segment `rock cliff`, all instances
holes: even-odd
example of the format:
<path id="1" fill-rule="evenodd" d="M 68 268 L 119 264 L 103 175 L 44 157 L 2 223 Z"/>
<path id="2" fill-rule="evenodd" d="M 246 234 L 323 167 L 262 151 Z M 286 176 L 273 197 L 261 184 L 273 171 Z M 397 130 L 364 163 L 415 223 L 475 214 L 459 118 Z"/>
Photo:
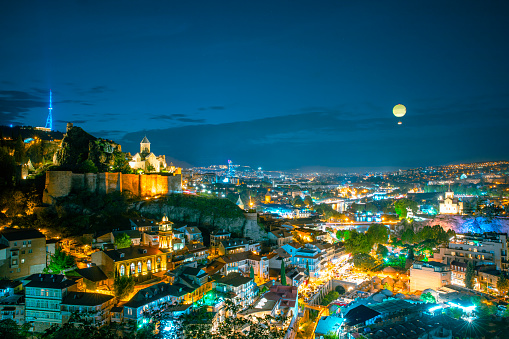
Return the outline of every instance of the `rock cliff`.
<path id="1" fill-rule="evenodd" d="M 179 222 L 194 223 L 201 226 L 206 226 L 211 230 L 224 229 L 242 236 L 251 238 L 255 240 L 261 240 L 267 236 L 256 222 L 256 212 L 254 216 L 249 213 L 245 213 L 235 205 L 226 199 L 208 199 L 207 208 L 203 208 L 202 204 L 195 202 L 197 201 L 176 202 L 171 198 L 167 199 L 163 198 L 162 199 L 138 202 L 133 207 L 144 215 L 149 215 L 157 217 L 167 216 L 169 220 Z M 199 197 L 193 197 L 192 200 L 199 200 Z"/>
<path id="2" fill-rule="evenodd" d="M 446 231 L 452 229 L 457 233 L 473 233 L 494 232 L 509 233 L 509 218 L 503 217 L 495 217 L 491 218 L 483 217 L 466 216 L 452 215 L 437 215 L 434 219 L 418 224 L 424 226 L 429 225 L 427 226 L 441 225 Z"/>

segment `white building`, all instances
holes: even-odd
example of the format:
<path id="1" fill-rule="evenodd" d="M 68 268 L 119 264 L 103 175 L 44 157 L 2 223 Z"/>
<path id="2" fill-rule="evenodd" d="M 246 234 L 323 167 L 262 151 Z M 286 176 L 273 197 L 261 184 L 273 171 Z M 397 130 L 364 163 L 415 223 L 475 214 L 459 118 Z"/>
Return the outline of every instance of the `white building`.
<path id="1" fill-rule="evenodd" d="M 450 191 L 449 191 L 445 193 L 445 199 L 438 199 L 440 200 L 440 204 L 439 211 L 440 209 L 440 214 L 463 214 L 463 202 L 458 199 L 459 198 L 454 198 L 454 192 Z"/>
<path id="2" fill-rule="evenodd" d="M 129 163 L 130 167 L 135 170 L 140 169 L 146 172 L 159 172 L 167 167 L 164 155 L 157 156 L 150 151 L 150 143 L 146 136 L 145 136 L 140 143 L 140 152 L 135 154 L 132 159 Z"/>

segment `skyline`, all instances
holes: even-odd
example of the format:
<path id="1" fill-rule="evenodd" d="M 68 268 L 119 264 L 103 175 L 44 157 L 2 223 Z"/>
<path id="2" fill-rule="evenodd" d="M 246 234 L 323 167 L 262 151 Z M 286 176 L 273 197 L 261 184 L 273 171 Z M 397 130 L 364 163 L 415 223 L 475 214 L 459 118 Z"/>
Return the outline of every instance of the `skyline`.
<path id="1" fill-rule="evenodd" d="M 73 122 L 93 135 L 121 142 L 124 151 L 137 152 L 141 138 L 147 134 L 155 154 L 164 154 L 176 163 L 197 166 L 224 163 L 231 158 L 235 163 L 280 170 L 308 167 L 344 168 L 383 167 L 404 168 L 464 162 L 509 159 L 509 151 L 502 146 L 504 133 L 509 126 L 508 64 L 504 61 L 509 48 L 503 42 L 509 31 L 505 18 L 509 8 L 506 3 L 484 4 L 464 2 L 414 4 L 393 2 L 373 3 L 367 5 L 324 2 L 318 7 L 311 2 L 247 3 L 223 2 L 218 6 L 205 2 L 192 6 L 186 4 L 130 3 L 120 7 L 114 2 L 101 3 L 100 7 L 79 3 L 56 2 L 28 7 L 9 2 L 0 17 L 0 27 L 11 33 L 2 37 L 6 49 L 0 68 L 0 124 L 43 126 L 46 119 L 50 87 L 53 92 L 54 129 L 65 131 L 65 122 Z M 391 109 L 400 102 L 408 108 L 400 127 Z"/>

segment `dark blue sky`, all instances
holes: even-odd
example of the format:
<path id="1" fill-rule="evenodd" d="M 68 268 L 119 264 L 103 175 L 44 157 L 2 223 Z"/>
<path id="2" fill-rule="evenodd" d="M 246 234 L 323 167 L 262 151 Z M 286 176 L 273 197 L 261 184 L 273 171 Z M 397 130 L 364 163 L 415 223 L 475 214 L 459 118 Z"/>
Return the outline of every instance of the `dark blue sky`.
<path id="1" fill-rule="evenodd" d="M 509 127 L 509 46 L 509 4 L 504 1 L 228 1 L 85 1 L 4 2 L 0 14 L 0 124 L 45 125 L 48 90 L 53 89 L 55 128 L 63 131 L 68 120 L 97 136 L 109 138 L 121 143 L 124 151 L 137 152 L 142 136 L 147 135 L 155 153 L 192 165 L 233 162 L 273 169 L 286 169 L 318 166 L 340 168 L 373 167 L 410 167 L 469 161 L 509 159 L 505 136 Z M 403 103 L 408 108 L 401 127 L 392 115 L 392 106 Z"/>

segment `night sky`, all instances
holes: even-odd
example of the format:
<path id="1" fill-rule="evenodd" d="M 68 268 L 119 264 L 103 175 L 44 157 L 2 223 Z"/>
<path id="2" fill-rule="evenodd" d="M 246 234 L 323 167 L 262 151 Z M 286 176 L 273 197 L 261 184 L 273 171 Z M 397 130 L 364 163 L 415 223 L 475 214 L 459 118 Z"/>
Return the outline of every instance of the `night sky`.
<path id="1" fill-rule="evenodd" d="M 229 158 L 235 163 L 271 169 L 338 168 L 401 168 L 475 161 L 509 159 L 507 140 L 509 122 L 509 2 L 503 1 L 208 1 L 3 1 L 0 13 L 0 124 L 44 126 L 47 114 L 49 88 L 53 91 L 54 128 L 65 132 L 65 123 L 70 121 L 96 136 L 111 139 L 122 144 L 123 151 L 138 152 L 140 141 L 146 134 L 156 155 L 164 154 L 178 165 L 196 166 L 226 163 Z M 400 126 L 391 110 L 399 102 L 408 108 Z"/>

